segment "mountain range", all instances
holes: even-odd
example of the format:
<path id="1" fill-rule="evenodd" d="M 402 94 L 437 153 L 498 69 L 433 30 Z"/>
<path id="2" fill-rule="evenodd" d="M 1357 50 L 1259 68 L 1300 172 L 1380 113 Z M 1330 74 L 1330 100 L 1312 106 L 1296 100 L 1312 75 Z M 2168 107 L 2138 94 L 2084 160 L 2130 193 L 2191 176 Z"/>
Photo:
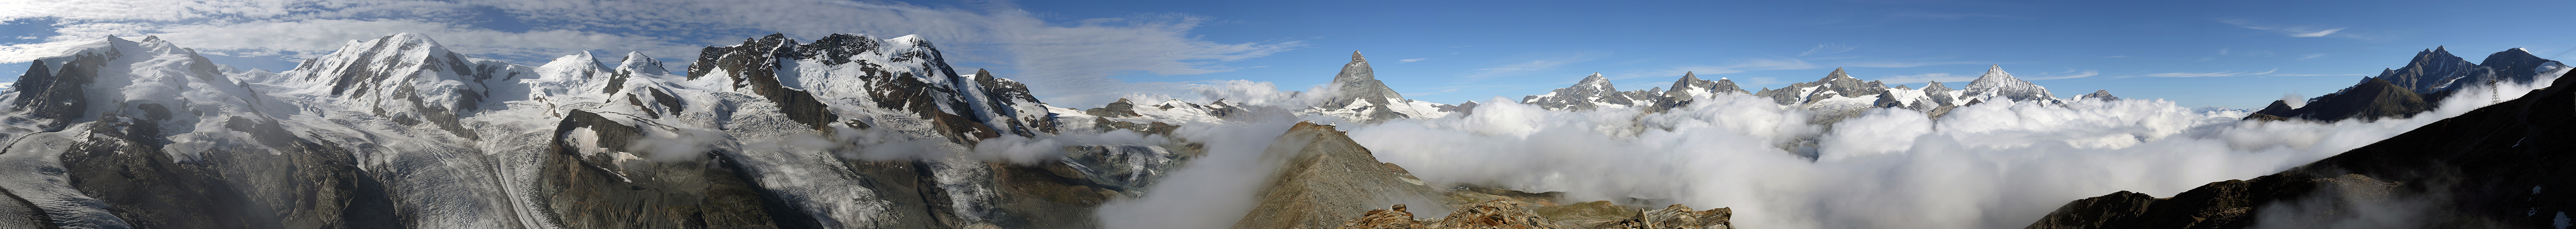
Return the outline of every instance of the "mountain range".
<path id="1" fill-rule="evenodd" d="M 1568 200 L 1560 193 L 1424 182 L 1397 164 L 1382 162 L 1333 123 L 1471 117 L 1482 103 L 1446 104 L 1408 99 L 1383 83 L 1358 51 L 1325 87 L 1293 96 L 1313 103 L 1284 107 L 1216 99 L 1208 102 L 1120 100 L 1094 109 L 1063 108 L 1039 101 L 1025 84 L 981 70 L 962 75 L 929 40 L 834 34 L 808 41 L 775 34 L 707 48 L 679 72 L 642 53 L 626 53 L 611 64 L 588 52 L 573 53 L 534 67 L 456 53 L 424 35 L 405 33 L 353 41 L 284 72 L 232 68 L 160 37 L 105 38 L 38 60 L 0 95 L 8 120 L 0 125 L 0 198 L 0 227 L 27 228 L 1102 228 L 1094 213 L 1113 200 L 1140 198 L 1172 172 L 1209 154 L 1204 141 L 1181 133 L 1285 112 L 1299 119 L 1260 153 L 1281 166 L 1260 183 L 1255 205 L 1234 228 L 1667 228 L 1727 228 L 1732 208 L 1618 206 L 1607 200 Z M 2465 215 L 2529 225 L 2537 216 L 2503 214 L 2517 207 L 2563 209 L 2561 195 L 2506 193 L 2564 176 L 2542 162 L 2561 161 L 2562 124 L 2544 119 L 2571 108 L 2563 82 L 2539 93 L 2477 111 L 2294 172 L 2244 183 L 2279 192 L 2307 192 L 2328 183 L 2382 187 L 2358 192 L 2445 195 Z M 1912 110 L 1937 118 L 1957 107 L 1986 103 L 2063 104 L 2121 99 L 2102 90 L 2063 99 L 1996 66 L 1958 90 L 1934 81 L 1919 89 L 1854 78 L 1839 68 L 1814 81 L 1748 91 L 1729 79 L 1705 80 L 1688 71 L 1670 86 L 1622 92 L 1597 72 L 1566 88 L 1524 97 L 1520 103 L 1555 111 L 1630 109 L 1661 113 L 1728 95 L 1811 112 L 1810 124 L 1832 124 L 1874 109 Z M 2501 82 L 2528 82 L 2569 68 L 2514 48 L 2471 65 L 2439 48 L 2418 55 L 2414 63 L 2293 108 L 2285 100 L 2246 119 L 2327 121 L 2412 115 L 2460 89 Z M 2127 193 L 2077 201 L 2032 227 L 2047 228 L 2179 222 L 2176 213 L 2249 217 L 2240 209 L 2188 202 L 2212 198 L 2297 198 L 2252 195 L 2241 185 L 2207 189 L 2233 196 L 2177 201 Z M 1074 135 L 1135 137 L 1139 141 L 1030 144 Z M 1440 219 L 1416 219 L 1404 204 L 1455 211 Z M 1794 145 L 1777 146 L 1815 159 L 1813 135 Z M 2456 171 L 2491 178 L 2446 178 L 2402 171 Z M 2494 169 L 2465 168 L 2497 160 L 2523 161 Z M 2361 178 L 2325 177 L 2342 170 Z M 2507 171 L 2546 171 L 2529 177 Z M 1038 151 L 1033 156 L 995 151 Z"/>

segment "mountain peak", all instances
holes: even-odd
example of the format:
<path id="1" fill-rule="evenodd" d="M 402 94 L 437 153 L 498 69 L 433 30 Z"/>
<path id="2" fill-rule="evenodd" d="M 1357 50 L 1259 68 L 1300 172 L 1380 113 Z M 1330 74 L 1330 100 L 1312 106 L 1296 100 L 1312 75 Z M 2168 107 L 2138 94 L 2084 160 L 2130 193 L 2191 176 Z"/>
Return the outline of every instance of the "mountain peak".
<path id="1" fill-rule="evenodd" d="M 1828 80 L 1841 78 L 1856 79 L 1848 75 L 1842 68 L 1838 67 L 1831 72 L 1830 72 L 1826 78 L 1824 78 Z"/>
<path id="2" fill-rule="evenodd" d="M 2012 76 L 2007 72 L 2001 70 L 1999 65 L 1992 65 L 1988 72 L 1973 81 L 1965 87 L 1967 95 L 1974 97 L 2004 97 L 2008 99 L 2019 101 L 2040 101 L 2057 99 L 2043 87 L 2030 82 L 2018 79 Z"/>
<path id="3" fill-rule="evenodd" d="M 437 42 L 427 36 L 422 34 L 405 32 L 406 33 L 399 33 L 387 36 L 381 39 L 382 40 L 396 42 L 393 44 L 422 44 L 432 46 L 438 46 Z"/>
<path id="4" fill-rule="evenodd" d="M 597 61 L 595 57 L 588 51 L 581 51 L 575 54 L 563 56 L 558 58 L 538 67 L 541 72 L 550 73 L 544 75 L 574 77 L 573 79 L 588 79 L 594 76 L 593 73 L 605 68 L 603 64 Z"/>
<path id="5" fill-rule="evenodd" d="M 622 58 L 617 70 L 634 73 L 663 74 L 669 74 L 660 61 L 652 58 L 638 51 L 634 51 L 629 53 Z"/>
<path id="6" fill-rule="evenodd" d="M 2019 80 L 2005 71 L 2000 69 L 1999 64 L 1990 66 L 1989 71 L 1980 76 L 1975 82 L 1985 82 L 1990 78 L 1998 80 L 2010 80 L 2019 81 Z"/>
<path id="7" fill-rule="evenodd" d="M 1364 63 L 1366 62 L 1361 52 L 1355 50 L 1351 56 L 1352 62 L 1359 63 Z"/>

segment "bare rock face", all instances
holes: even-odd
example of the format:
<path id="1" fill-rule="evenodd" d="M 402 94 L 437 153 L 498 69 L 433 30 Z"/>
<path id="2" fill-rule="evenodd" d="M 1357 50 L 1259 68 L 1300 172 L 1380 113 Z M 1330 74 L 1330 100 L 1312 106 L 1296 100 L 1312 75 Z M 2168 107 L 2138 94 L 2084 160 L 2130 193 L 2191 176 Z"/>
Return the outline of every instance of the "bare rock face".
<path id="1" fill-rule="evenodd" d="M 2576 193 L 2557 190 L 2576 185 L 2576 167 L 2576 140 L 2576 114 L 2576 81 L 2563 81 L 2516 99 L 2481 108 L 2362 147 L 2275 174 L 2250 179 L 2215 182 L 2165 199 L 2125 192 L 2071 202 L 2026 228 L 2239 228 L 2260 227 L 2323 228 L 2557 228 L 2569 224 L 2565 212 L 2576 211 Z"/>
<path id="2" fill-rule="evenodd" d="M 1370 210 L 1359 218 L 1350 221 L 1337 228 L 1346 229 L 1410 229 L 1431 228 L 1430 226 L 1414 218 L 1414 214 L 1408 212 L 1404 204 L 1393 205 L 1390 209 L 1380 209 Z"/>
<path id="3" fill-rule="evenodd" d="M 1382 121 L 1409 117 L 1406 113 L 1395 110 L 1401 107 L 1393 104 L 1409 101 L 1374 77 L 1373 69 L 1359 52 L 1353 51 L 1351 62 L 1347 63 L 1331 83 L 1339 91 L 1316 107 L 1325 109 L 1342 109 L 1358 111 L 1359 121 Z"/>
<path id="4" fill-rule="evenodd" d="M 1731 228 L 1731 209 L 1721 208 L 1695 212 L 1686 206 L 1677 204 L 1661 209 L 1644 210 L 1638 207 L 1610 205 L 1605 201 L 1589 202 L 1575 205 L 1543 206 L 1511 199 L 1495 199 L 1478 203 L 1456 206 L 1457 210 L 1442 218 L 1435 220 L 1413 218 L 1404 205 L 1396 205 L 1389 209 L 1370 210 L 1359 218 L 1346 222 L 1339 228 L 1350 229 L 1422 228 L 1445 229 L 1664 229 L 1668 228 L 1689 229 L 1720 229 Z"/>
<path id="5" fill-rule="evenodd" d="M 772 228 L 780 226 L 770 211 L 779 209 L 764 208 L 759 190 L 742 178 L 722 155 L 711 153 L 686 157 L 695 159 L 676 161 L 658 161 L 640 158 L 666 157 L 632 150 L 648 129 L 630 126 L 592 112 L 573 110 L 560 124 L 545 169 L 558 175 L 541 177 L 540 193 L 550 193 L 548 206 L 566 226 L 578 228 Z M 795 226 L 803 220 L 779 220 Z"/>
<path id="6" fill-rule="evenodd" d="M 1286 162 L 1268 181 L 1268 185 L 1256 195 L 1261 202 L 1236 224 L 1232 228 L 1334 228 L 1357 216 L 1351 213 L 1365 212 L 1375 206 L 1436 200 L 1437 190 L 1410 180 L 1396 169 L 1375 159 L 1374 154 L 1331 126 L 1301 121 L 1276 140 L 1264 153 L 1263 157 Z"/>
<path id="7" fill-rule="evenodd" d="M 2299 119 L 2330 122 L 2348 119 L 2359 119 L 2374 120 L 2382 118 L 2405 118 L 2435 108 L 2436 104 L 2426 99 L 2424 95 L 2418 94 L 2394 83 L 2376 78 L 2365 78 L 2361 83 L 2335 93 L 2317 97 L 2301 108 L 2290 109 L 2283 101 L 2276 101 L 2274 105 L 2250 115 L 2246 119 L 2273 120 Z"/>

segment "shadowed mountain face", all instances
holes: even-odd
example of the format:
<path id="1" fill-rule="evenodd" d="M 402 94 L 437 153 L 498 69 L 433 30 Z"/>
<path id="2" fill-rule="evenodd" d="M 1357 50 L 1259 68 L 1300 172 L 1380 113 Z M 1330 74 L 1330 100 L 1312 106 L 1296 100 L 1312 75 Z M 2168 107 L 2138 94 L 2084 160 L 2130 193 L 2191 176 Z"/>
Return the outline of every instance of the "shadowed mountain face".
<path id="1" fill-rule="evenodd" d="M 2459 57 L 2453 56 L 2445 49 L 2438 47 L 2421 52 L 2403 68 L 2384 70 L 2380 76 L 2366 78 L 2359 83 L 2335 93 L 2313 98 L 2301 107 L 2288 107 L 2286 101 L 2279 101 L 2244 118 L 2248 120 L 2262 120 L 2277 121 L 2293 119 L 2328 122 L 2352 119 L 2404 118 L 2439 107 L 2442 100 L 2464 89 L 2489 86 L 2502 83 L 2528 83 L 2543 75 L 2565 74 L 2569 68 L 2560 62 L 2539 58 L 2520 48 L 2511 49 L 2490 55 L 2480 64 L 2472 64 Z"/>
<path id="2" fill-rule="evenodd" d="M 2271 175 L 2251 179 L 2216 182 L 2165 199 L 2125 192 L 2070 202 L 2027 228 L 2238 228 L 2261 227 L 2296 228 L 2567 228 L 2567 212 L 2576 211 L 2576 193 L 2562 190 L 2576 185 L 2576 166 L 2576 133 L 2576 81 L 2561 81 L 2522 97 L 2479 109 L 2328 158 Z"/>
<path id="3" fill-rule="evenodd" d="M 2293 109 L 2278 101 L 2264 109 L 2256 112 L 2245 119 L 2254 120 L 2284 120 L 2292 118 L 2321 121 L 2330 121 L 2350 119 L 2361 119 L 2374 120 L 2382 118 L 2402 118 L 2411 117 L 2418 113 L 2431 110 L 2437 106 L 2422 95 L 2409 91 L 2402 87 L 2378 78 L 2365 78 L 2362 83 L 2339 92 L 2317 97 L 2303 107 Z"/>

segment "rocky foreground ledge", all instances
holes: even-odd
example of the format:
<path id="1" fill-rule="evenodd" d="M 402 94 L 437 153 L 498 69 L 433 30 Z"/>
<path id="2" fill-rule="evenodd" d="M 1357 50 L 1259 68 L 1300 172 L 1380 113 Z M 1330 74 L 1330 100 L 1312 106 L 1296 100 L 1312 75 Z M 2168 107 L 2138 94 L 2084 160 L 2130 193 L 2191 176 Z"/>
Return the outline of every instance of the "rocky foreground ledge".
<path id="1" fill-rule="evenodd" d="M 1261 202 L 1233 228 L 1360 228 L 1377 229 L 1408 228 L 1564 228 L 1568 229 L 1655 228 L 1730 229 L 1731 209 L 1721 208 L 1700 211 L 1678 204 L 1659 209 L 1637 206 L 1614 205 L 1607 200 L 1557 205 L 1558 193 L 1528 193 L 1501 189 L 1467 186 L 1444 189 L 1432 188 L 1398 165 L 1377 161 L 1372 153 L 1332 126 L 1301 122 L 1292 127 L 1266 150 L 1264 156 L 1285 161 L 1259 195 Z M 1454 211 L 1446 217 L 1437 219 L 1417 219 L 1403 203 L 1436 203 Z M 1391 209 L 1370 209 L 1391 204 Z"/>

